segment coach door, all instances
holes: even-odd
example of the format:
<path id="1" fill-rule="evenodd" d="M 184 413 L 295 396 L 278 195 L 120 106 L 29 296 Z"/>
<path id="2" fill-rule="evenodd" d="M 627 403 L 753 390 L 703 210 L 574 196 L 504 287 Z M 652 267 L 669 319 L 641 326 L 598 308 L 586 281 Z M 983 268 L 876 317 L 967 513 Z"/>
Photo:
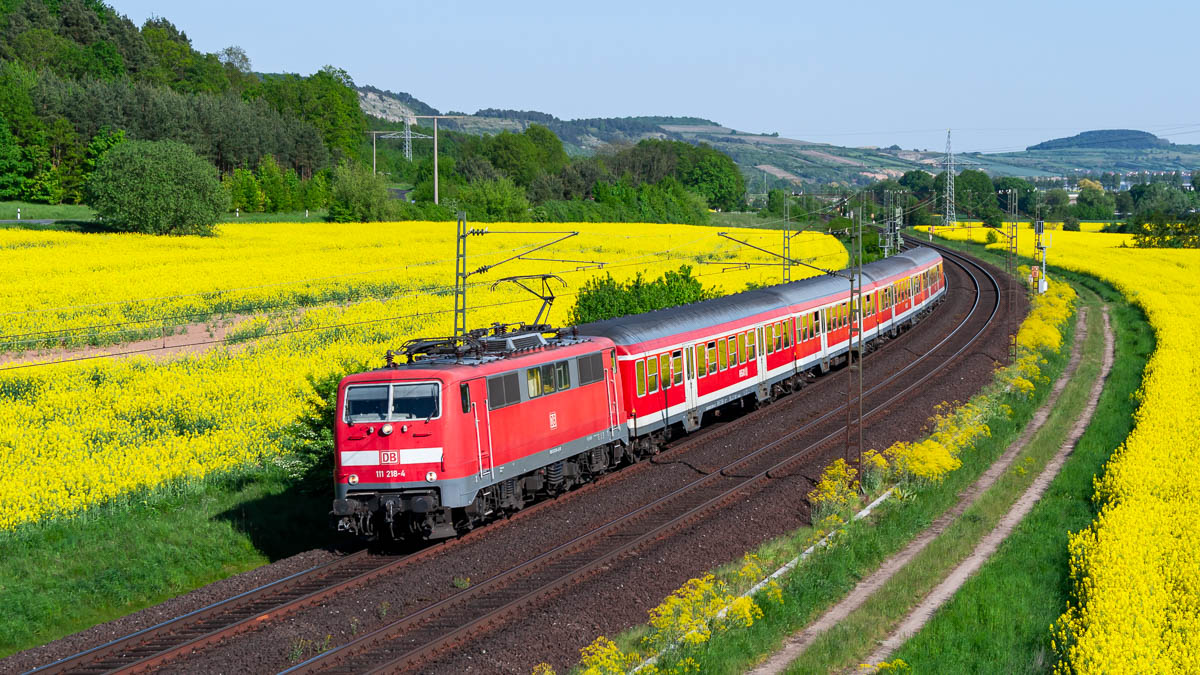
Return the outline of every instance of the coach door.
<path id="1" fill-rule="evenodd" d="M 696 348 L 704 349 L 703 342 L 699 345 L 693 344 L 684 345 L 683 349 L 685 364 L 685 372 L 684 383 L 686 413 L 684 422 L 685 428 L 689 432 L 699 428 L 701 416 L 699 405 L 698 383 L 699 377 L 698 362 L 696 356 Z"/>
<path id="2" fill-rule="evenodd" d="M 756 339 L 754 352 L 756 363 L 758 386 L 758 396 L 759 400 L 765 400 L 769 394 L 769 380 L 768 366 L 766 357 L 767 353 L 767 340 L 773 340 L 773 333 L 769 336 L 765 327 L 761 326 L 756 329 Z"/>
<path id="3" fill-rule="evenodd" d="M 469 418 L 465 436 L 469 437 L 464 444 L 472 447 L 477 461 L 477 479 L 492 478 L 494 461 L 491 431 L 492 427 L 488 402 L 488 382 L 484 377 L 464 382 L 460 387 L 463 413 Z M 498 386 L 502 387 L 500 378 L 495 378 Z"/>

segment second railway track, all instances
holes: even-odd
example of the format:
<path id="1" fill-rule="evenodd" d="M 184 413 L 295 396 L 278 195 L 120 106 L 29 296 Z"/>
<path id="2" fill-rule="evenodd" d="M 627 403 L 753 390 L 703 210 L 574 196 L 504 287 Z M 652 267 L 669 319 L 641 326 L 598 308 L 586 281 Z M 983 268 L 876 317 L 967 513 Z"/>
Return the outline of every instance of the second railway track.
<path id="1" fill-rule="evenodd" d="M 416 668 L 445 650 L 453 648 L 480 631 L 495 626 L 585 578 L 613 560 L 690 525 L 707 514 L 770 480 L 773 472 L 785 472 L 824 450 L 844 432 L 844 428 L 831 421 L 846 409 L 843 404 L 825 414 L 662 497 L 657 500 L 473 586 L 288 669 L 285 673 L 338 673 L 405 672 Z M 967 259 L 943 250 L 943 255 L 967 272 L 975 285 L 975 302 L 963 321 L 932 349 L 865 391 L 864 419 L 877 416 L 967 352 L 995 318 L 1000 306 L 1000 284 L 988 270 Z M 925 372 L 909 374 L 961 335 L 967 339 Z M 795 448 L 797 440 L 812 434 L 819 439 Z"/>
<path id="2" fill-rule="evenodd" d="M 785 471 L 825 449 L 841 433 L 833 418 L 844 412 L 844 404 L 765 445 L 704 475 L 655 501 L 449 597 L 412 612 L 380 628 L 293 668 L 294 672 L 363 672 L 375 669 L 402 670 L 419 665 L 482 626 L 499 621 L 581 579 L 609 561 L 665 537 L 728 502 L 770 480 L 772 472 Z M 429 555 L 445 550 L 445 544 L 426 549 L 413 556 L 375 556 L 363 552 L 295 575 L 39 669 L 43 672 L 124 672 L 148 670 L 168 662 L 174 667 L 206 647 L 327 599 L 336 593 L 366 584 Z M 872 406 L 864 415 L 876 415 L 966 352 L 998 312 L 999 284 L 986 269 L 943 249 L 946 259 L 964 270 L 975 286 L 975 300 L 966 316 L 955 329 L 932 348 L 863 393 Z M 684 446 L 724 434 L 737 422 L 715 432 L 689 437 Z M 913 372 L 936 355 L 940 358 L 938 367 Z M 819 438 L 798 450 L 794 446 L 803 435 Z"/>

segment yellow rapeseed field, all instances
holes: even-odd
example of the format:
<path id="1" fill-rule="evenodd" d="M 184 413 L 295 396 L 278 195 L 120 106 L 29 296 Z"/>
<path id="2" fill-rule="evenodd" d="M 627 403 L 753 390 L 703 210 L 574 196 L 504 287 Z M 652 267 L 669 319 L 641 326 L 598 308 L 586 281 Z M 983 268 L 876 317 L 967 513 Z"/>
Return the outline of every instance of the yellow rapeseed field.
<path id="1" fill-rule="evenodd" d="M 1118 673 L 1200 672 L 1200 545 L 1200 427 L 1200 352 L 1196 347 L 1197 328 L 1200 324 L 1200 250 L 1124 248 L 1130 235 L 1054 232 L 1048 262 L 1106 280 L 1144 310 L 1156 334 L 1157 346 L 1146 368 L 1134 430 L 1109 461 L 1095 488 L 1101 512 L 1090 528 L 1071 536 L 1069 544 L 1072 582 L 1075 598 L 1054 628 L 1055 645 L 1060 655 L 1058 671 Z M 1032 256 L 1032 233 L 1021 231 L 1019 251 Z M 953 238 L 964 238 L 960 231 L 946 233 Z"/>
<path id="2" fill-rule="evenodd" d="M 0 350 L 20 351 L 31 337 L 66 335 L 42 343 L 122 342 L 140 334 L 115 331 L 199 322 L 218 314 L 252 316 L 240 330 L 248 341 L 167 360 L 137 357 L 22 367 L 0 365 L 0 495 L 0 531 L 80 510 L 156 486 L 279 459 L 288 450 L 286 428 L 305 410 L 309 379 L 382 363 L 383 351 L 417 335 L 450 334 L 454 264 L 454 223 L 372 223 L 368 224 L 223 224 L 217 237 L 160 238 L 133 234 L 107 235 L 0 229 L 0 333 L 10 344 Z M 770 257 L 717 237 L 715 228 L 649 224 L 488 224 L 489 230 L 579 231 L 581 235 L 531 256 L 555 261 L 516 261 L 472 278 L 470 326 L 534 319 L 540 301 L 509 284 L 490 291 L 490 282 L 508 275 L 555 272 L 567 281 L 549 320 L 560 324 L 573 303 L 573 295 L 588 278 L 607 272 L 622 280 L 642 271 L 651 277 L 689 263 L 705 285 L 731 292 L 780 278 L 779 267 L 737 266 L 737 261 L 767 261 Z M 490 234 L 469 239 L 470 268 L 492 264 L 554 236 Z M 845 250 L 831 237 L 807 233 L 793 242 L 793 254 L 838 269 L 847 263 Z M 743 235 L 762 247 L 779 249 L 780 232 L 747 229 Z"/>

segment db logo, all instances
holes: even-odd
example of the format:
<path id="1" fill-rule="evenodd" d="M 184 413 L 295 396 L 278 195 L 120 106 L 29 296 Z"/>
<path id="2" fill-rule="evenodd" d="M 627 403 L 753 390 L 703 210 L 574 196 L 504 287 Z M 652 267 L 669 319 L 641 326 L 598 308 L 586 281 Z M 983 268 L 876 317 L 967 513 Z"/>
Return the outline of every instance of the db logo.
<path id="1" fill-rule="evenodd" d="M 549 415 L 549 426 L 551 430 L 557 429 L 557 416 L 556 412 L 550 412 Z"/>
<path id="2" fill-rule="evenodd" d="M 381 464 L 398 464 L 399 462 L 398 451 L 381 451 Z"/>

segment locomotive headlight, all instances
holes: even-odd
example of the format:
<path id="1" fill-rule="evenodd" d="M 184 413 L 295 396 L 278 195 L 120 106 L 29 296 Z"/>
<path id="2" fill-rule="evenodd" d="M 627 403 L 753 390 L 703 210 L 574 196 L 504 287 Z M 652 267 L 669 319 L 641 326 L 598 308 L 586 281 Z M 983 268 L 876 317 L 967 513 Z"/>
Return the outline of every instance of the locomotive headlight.
<path id="1" fill-rule="evenodd" d="M 437 478 L 437 474 L 433 471 L 429 471 L 425 477 L 427 482 L 434 482 Z"/>
<path id="2" fill-rule="evenodd" d="M 355 474 L 350 474 L 347 480 L 350 485 L 357 485 L 359 482 L 359 477 Z"/>
<path id="3" fill-rule="evenodd" d="M 380 428 L 380 434 L 385 436 L 389 435 L 393 432 L 393 428 L 391 424 L 386 424 Z"/>

